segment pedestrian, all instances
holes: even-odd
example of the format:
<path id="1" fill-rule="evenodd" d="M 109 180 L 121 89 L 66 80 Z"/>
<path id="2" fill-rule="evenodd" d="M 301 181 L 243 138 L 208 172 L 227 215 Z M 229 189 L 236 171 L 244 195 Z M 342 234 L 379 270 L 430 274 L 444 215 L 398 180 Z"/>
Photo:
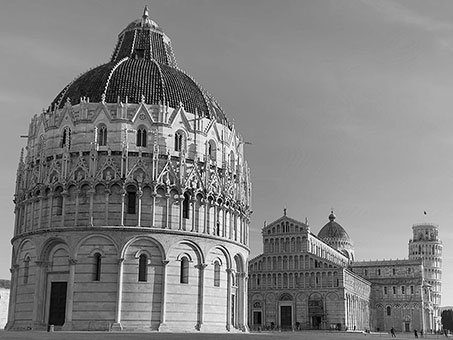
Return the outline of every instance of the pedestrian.
<path id="1" fill-rule="evenodd" d="M 423 330 L 424 329 L 421 329 L 420 332 L 420 337 L 423 338 L 423 333 L 424 335 Z"/>
<path id="2" fill-rule="evenodd" d="M 396 337 L 395 331 L 393 327 L 392 327 L 390 331 L 392 336 L 392 337 Z"/>
<path id="3" fill-rule="evenodd" d="M 417 329 L 414 329 L 414 334 L 415 338 L 418 338 L 418 334 Z"/>
<path id="4" fill-rule="evenodd" d="M 444 329 L 444 334 L 447 338 L 448 336 L 448 330 L 446 329 Z"/>

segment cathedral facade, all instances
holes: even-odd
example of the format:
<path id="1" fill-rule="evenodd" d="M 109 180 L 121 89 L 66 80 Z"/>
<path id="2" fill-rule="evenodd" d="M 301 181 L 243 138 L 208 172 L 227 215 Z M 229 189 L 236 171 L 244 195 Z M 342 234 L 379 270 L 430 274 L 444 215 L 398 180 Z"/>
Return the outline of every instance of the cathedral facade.
<path id="1" fill-rule="evenodd" d="M 440 326 L 439 313 L 442 245 L 438 238 L 437 226 L 430 224 L 414 225 L 414 237 L 409 243 L 409 258 L 404 260 L 356 261 L 353 242 L 343 227 L 335 221 L 335 216 L 332 211 L 329 217 L 329 222 L 316 235 L 312 233 L 307 223 L 303 223 L 288 217 L 285 210 L 284 216 L 262 228 L 263 253 L 250 261 L 249 268 L 249 324 L 252 329 L 316 329 L 389 331 L 392 327 L 398 332 L 409 332 L 415 329 L 427 331 L 438 330 Z"/>
<path id="2" fill-rule="evenodd" d="M 14 236 L 12 240 L 11 295 L 7 329 L 44 329 L 49 325 L 68 330 L 138 329 L 168 331 L 243 331 L 247 329 L 247 272 L 251 191 L 250 172 L 243 151 L 244 143 L 216 101 L 177 65 L 170 39 L 150 17 L 146 7 L 142 18 L 132 22 L 120 33 L 110 61 L 77 77 L 60 92 L 46 111 L 31 118 L 26 153 L 22 153 L 17 174 Z"/>

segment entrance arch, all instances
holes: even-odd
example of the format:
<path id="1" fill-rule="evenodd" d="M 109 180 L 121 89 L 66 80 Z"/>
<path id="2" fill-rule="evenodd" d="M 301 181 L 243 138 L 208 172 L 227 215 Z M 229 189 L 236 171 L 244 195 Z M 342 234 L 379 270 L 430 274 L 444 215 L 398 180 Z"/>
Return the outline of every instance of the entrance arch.
<path id="1" fill-rule="evenodd" d="M 310 296 L 308 300 L 308 312 L 310 325 L 312 329 L 322 329 L 323 327 L 323 323 L 325 320 L 323 299 L 320 293 L 315 293 L 311 295 Z"/>
<path id="2" fill-rule="evenodd" d="M 280 296 L 279 303 L 278 314 L 279 312 L 279 322 L 281 330 L 292 330 L 294 322 L 294 299 L 289 293 L 285 293 Z"/>

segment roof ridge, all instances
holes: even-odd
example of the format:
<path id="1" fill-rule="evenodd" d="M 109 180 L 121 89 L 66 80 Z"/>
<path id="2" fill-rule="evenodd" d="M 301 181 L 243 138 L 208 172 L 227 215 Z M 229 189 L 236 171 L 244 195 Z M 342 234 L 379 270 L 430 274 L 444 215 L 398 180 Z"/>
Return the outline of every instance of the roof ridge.
<path id="1" fill-rule="evenodd" d="M 130 58 L 126 56 L 118 62 L 117 62 L 110 72 L 105 85 L 104 88 L 104 90 L 102 94 L 103 95 L 105 96 L 107 92 L 108 87 L 110 83 L 111 77 L 112 77 L 115 70 L 124 62 Z"/>

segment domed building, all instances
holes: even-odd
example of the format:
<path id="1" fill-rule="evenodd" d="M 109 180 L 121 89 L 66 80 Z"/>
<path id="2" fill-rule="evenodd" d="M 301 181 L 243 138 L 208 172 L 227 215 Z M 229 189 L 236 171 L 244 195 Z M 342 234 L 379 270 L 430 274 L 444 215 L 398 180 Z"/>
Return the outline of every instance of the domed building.
<path id="1" fill-rule="evenodd" d="M 29 129 L 26 153 L 22 152 L 18 169 L 15 197 L 15 223 L 12 256 L 12 287 L 7 329 L 45 329 L 49 325 L 68 330 L 140 329 L 166 331 L 224 331 L 247 330 L 247 271 L 251 193 L 250 172 L 244 156 L 243 141 L 215 99 L 177 65 L 170 39 L 150 17 L 146 7 L 142 18 L 131 23 L 120 33 L 110 61 L 83 74 L 68 84 L 53 100 L 48 110 L 32 118 Z"/>
<path id="2" fill-rule="evenodd" d="M 285 329 L 289 330 L 310 329 L 387 331 L 393 327 L 398 332 L 411 332 L 422 329 L 426 332 L 439 329 L 437 309 L 440 299 L 440 282 L 442 245 L 438 237 L 437 226 L 430 224 L 417 225 L 413 227 L 414 237 L 409 244 L 409 258 L 397 260 L 356 261 L 353 244 L 346 230 L 335 221 L 336 217 L 332 211 L 329 217 L 329 222 L 315 235 L 308 224 L 288 217 L 285 208 L 284 215 L 275 221 L 264 226 L 262 230 L 263 242 L 263 253 L 249 261 L 249 326 L 254 329 Z"/>
<path id="3" fill-rule="evenodd" d="M 318 234 L 318 238 L 322 240 L 329 245 L 342 253 L 352 261 L 354 260 L 354 248 L 353 243 L 350 237 L 344 228 L 339 224 L 335 220 L 336 217 L 333 210 L 329 216 L 329 222 L 320 230 Z"/>

